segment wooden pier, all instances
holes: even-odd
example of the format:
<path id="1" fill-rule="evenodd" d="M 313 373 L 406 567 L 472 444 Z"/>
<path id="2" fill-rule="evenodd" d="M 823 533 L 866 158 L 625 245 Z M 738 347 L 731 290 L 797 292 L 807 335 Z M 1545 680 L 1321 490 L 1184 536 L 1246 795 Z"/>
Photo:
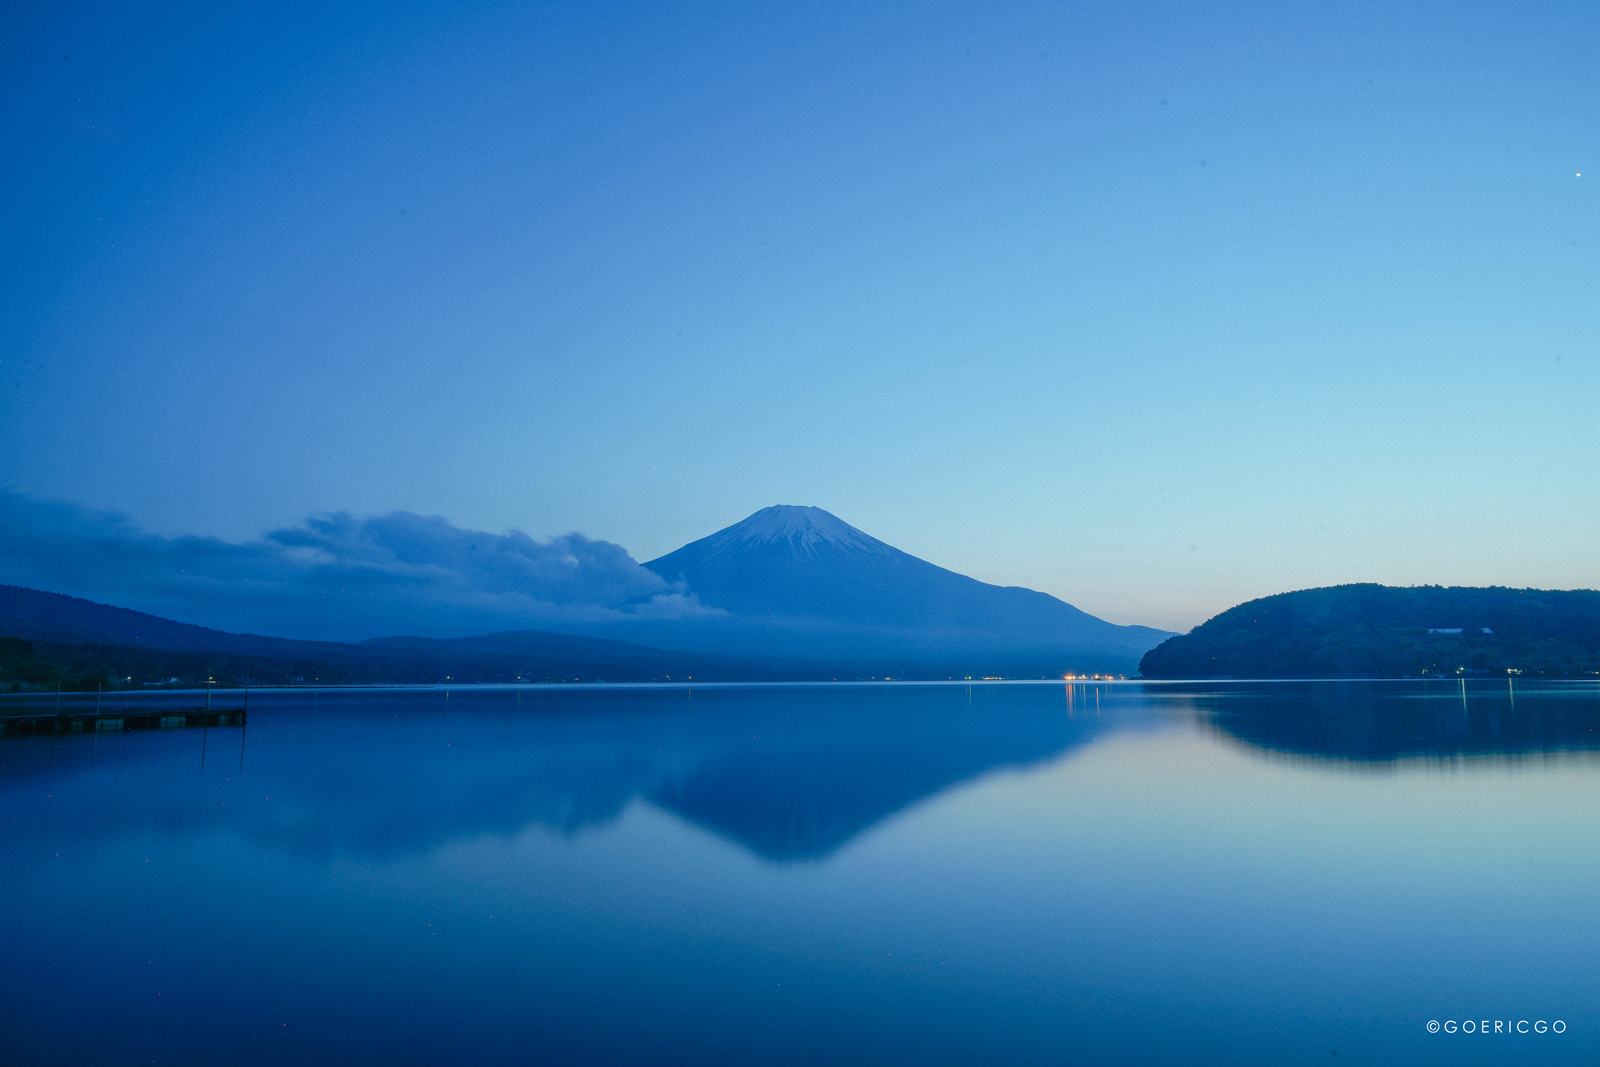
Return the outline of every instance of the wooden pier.
<path id="1" fill-rule="evenodd" d="M 143 730 L 162 730 L 207 727 L 243 727 L 246 721 L 246 708 L 179 708 L 150 709 L 44 711 L 0 713 L 0 738 L 19 738 Z"/>

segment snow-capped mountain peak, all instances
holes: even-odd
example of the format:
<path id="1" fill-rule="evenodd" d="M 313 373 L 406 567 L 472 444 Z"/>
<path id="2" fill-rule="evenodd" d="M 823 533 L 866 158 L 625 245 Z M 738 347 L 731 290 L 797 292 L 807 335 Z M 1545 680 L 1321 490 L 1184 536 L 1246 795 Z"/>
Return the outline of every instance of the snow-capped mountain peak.
<path id="1" fill-rule="evenodd" d="M 705 547 L 713 552 L 737 546 L 749 547 L 753 544 L 787 542 L 799 553 L 813 555 L 824 545 L 861 553 L 895 553 L 892 547 L 866 534 L 821 508 L 810 506 L 776 505 L 759 510 L 744 520 L 707 538 Z"/>

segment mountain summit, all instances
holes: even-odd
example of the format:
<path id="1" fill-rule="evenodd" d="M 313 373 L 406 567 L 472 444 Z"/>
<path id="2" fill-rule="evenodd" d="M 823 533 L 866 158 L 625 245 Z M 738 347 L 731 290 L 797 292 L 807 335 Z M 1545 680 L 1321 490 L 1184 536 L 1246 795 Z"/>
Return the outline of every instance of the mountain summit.
<path id="1" fill-rule="evenodd" d="M 671 582 L 683 582 L 704 604 L 730 613 L 720 632 L 743 629 L 746 643 L 795 654 L 891 650 L 904 654 L 937 656 L 974 651 L 1029 655 L 1069 651 L 1138 655 L 1168 635 L 1159 630 L 1110 624 L 1047 594 L 1023 588 L 990 585 L 924 561 L 872 537 L 821 508 L 781 505 L 762 509 L 742 521 L 643 565 Z"/>
<path id="2" fill-rule="evenodd" d="M 823 509 L 812 506 L 776 505 L 760 510 L 738 523 L 678 551 L 682 552 L 699 545 L 701 555 L 714 555 L 727 551 L 737 551 L 752 543 L 786 543 L 799 555 L 815 558 L 827 550 L 852 552 L 864 555 L 888 555 L 898 550 L 862 532 Z M 665 561 L 680 553 L 660 558 Z"/>

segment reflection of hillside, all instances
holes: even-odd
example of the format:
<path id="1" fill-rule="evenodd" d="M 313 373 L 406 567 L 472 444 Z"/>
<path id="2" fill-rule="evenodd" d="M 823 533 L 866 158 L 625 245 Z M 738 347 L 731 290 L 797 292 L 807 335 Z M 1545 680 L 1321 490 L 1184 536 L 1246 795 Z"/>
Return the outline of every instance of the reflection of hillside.
<path id="1" fill-rule="evenodd" d="M 166 735 L 99 747 L 91 770 L 88 746 L 56 746 L 49 813 L 91 833 L 233 831 L 304 854 L 398 857 L 485 834 L 510 836 L 535 823 L 569 834 L 614 819 L 635 799 L 655 804 L 776 862 L 825 857 L 874 824 L 928 796 L 993 769 L 1045 760 L 1093 737 L 1099 718 L 1070 715 L 1057 686 L 958 687 L 842 687 L 703 690 L 600 690 L 530 693 L 457 693 L 448 706 L 439 694 L 369 694 L 320 704 L 252 708 L 242 779 L 236 774 L 239 734 L 212 731 L 209 772 L 198 774 L 198 737 Z M 12 745 L 0 775 L 0 800 L 12 811 L 34 803 L 47 749 Z"/>
<path id="2" fill-rule="evenodd" d="M 1328 682 L 1230 686 L 1213 684 L 1195 687 L 1191 698 L 1206 720 L 1221 733 L 1260 748 L 1306 756 L 1362 762 L 1381 762 L 1407 758 L 1504 757 L 1600 749 L 1600 691 L 1588 686 L 1491 683 L 1442 682 Z"/>

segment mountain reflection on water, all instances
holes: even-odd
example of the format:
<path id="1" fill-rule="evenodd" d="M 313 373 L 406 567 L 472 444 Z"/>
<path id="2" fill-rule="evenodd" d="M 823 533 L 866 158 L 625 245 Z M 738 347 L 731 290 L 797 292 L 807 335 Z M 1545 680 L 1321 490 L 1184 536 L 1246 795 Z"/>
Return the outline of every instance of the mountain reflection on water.
<path id="1" fill-rule="evenodd" d="M 1225 737 L 1255 748 L 1302 757 L 1369 764 L 1411 759 L 1498 759 L 1511 763 L 1531 756 L 1600 750 L 1600 693 L 1592 683 L 1526 683 L 1454 679 L 1433 681 L 1309 681 L 1223 684 L 1191 683 L 1149 688 L 1170 703 L 1191 702 L 1200 720 Z"/>
<path id="2" fill-rule="evenodd" d="M 19 814 L 40 803 L 39 778 L 70 779 L 47 797 L 51 819 L 66 819 L 88 838 L 226 831 L 303 856 L 395 858 L 486 835 L 509 838 L 537 825 L 571 836 L 611 822 L 636 802 L 648 803 L 776 863 L 823 860 L 879 823 L 935 795 L 995 771 L 1043 765 L 1113 730 L 1170 728 L 1188 721 L 1253 751 L 1365 765 L 1408 759 L 1503 759 L 1600 749 L 1600 697 L 1592 685 L 1323 681 L 1270 683 L 811 686 L 257 693 L 248 729 L 6 741 L 0 751 L 0 801 Z M 21 817 L 0 849 L 20 848 L 50 821 Z M 262 803 L 242 803 L 241 784 L 259 786 Z"/>
<path id="3" fill-rule="evenodd" d="M 135 829 L 191 832 L 222 825 L 301 854 L 398 856 L 481 835 L 511 836 L 534 824 L 571 834 L 615 820 L 633 801 L 646 801 L 777 863 L 821 859 L 883 820 L 927 797 L 995 770 L 1038 764 L 1088 742 L 1106 725 L 1092 686 L 876 686 L 483 690 L 256 694 L 248 731 L 171 734 L 8 744 L 0 790 L 46 773 L 73 777 L 75 787 L 54 800 L 54 813 L 107 836 Z M 272 804 L 227 807 L 221 796 L 241 767 Z M 202 794 L 207 787 L 220 792 L 212 804 Z M 200 774 L 201 744 L 210 765 Z"/>

